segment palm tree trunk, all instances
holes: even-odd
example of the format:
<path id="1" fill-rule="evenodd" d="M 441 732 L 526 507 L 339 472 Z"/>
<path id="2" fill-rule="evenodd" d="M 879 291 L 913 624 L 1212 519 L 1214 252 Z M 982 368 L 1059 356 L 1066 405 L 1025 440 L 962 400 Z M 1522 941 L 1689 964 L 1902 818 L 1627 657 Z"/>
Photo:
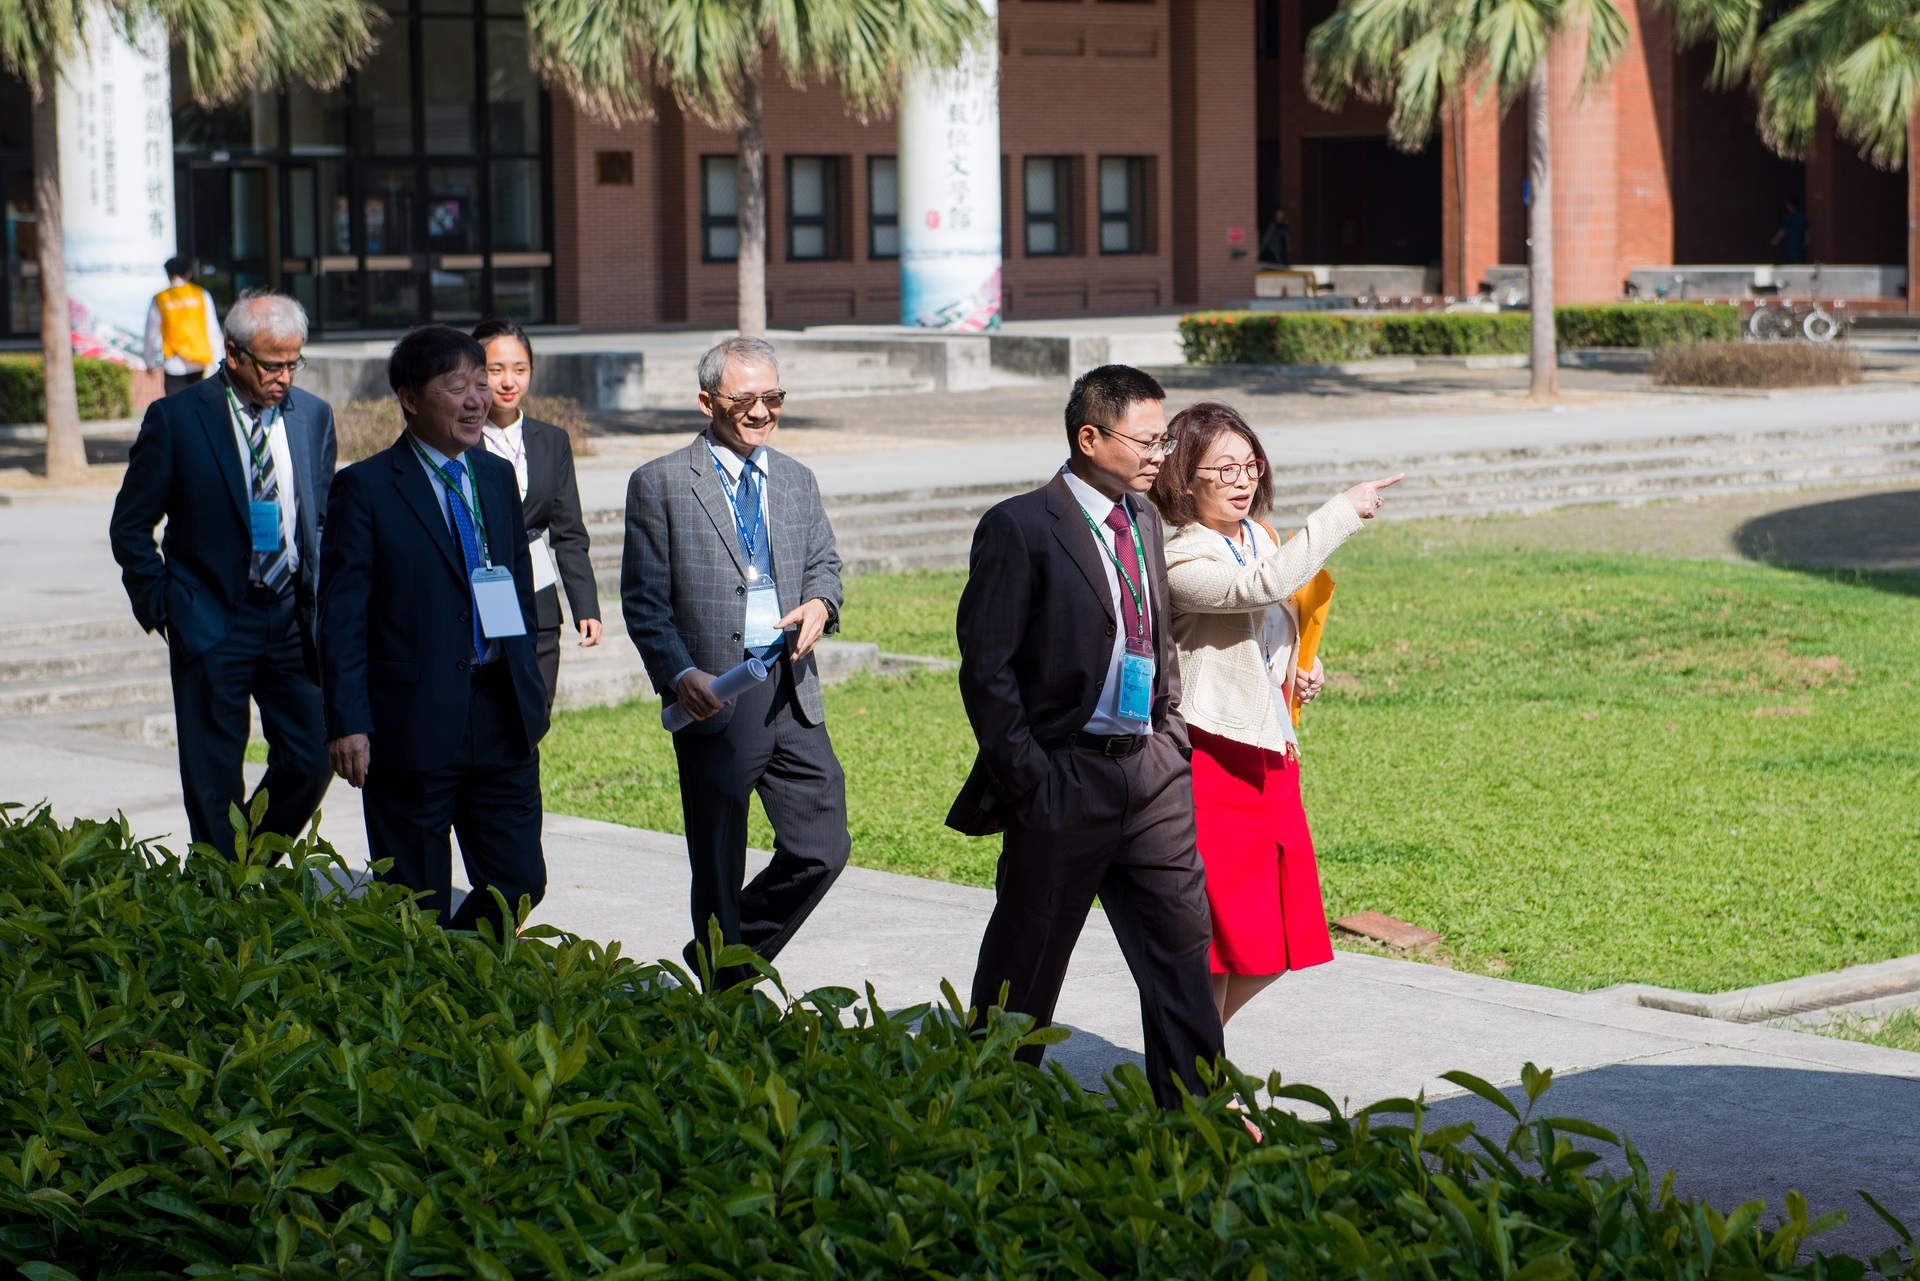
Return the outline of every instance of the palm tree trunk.
<path id="1" fill-rule="evenodd" d="M 1553 279 L 1554 275 L 1551 104 L 1548 54 L 1541 52 L 1530 75 L 1528 114 L 1528 174 L 1531 197 L 1529 207 L 1529 293 L 1531 313 L 1531 367 L 1530 392 L 1536 399 L 1557 397 L 1557 352 Z"/>
<path id="2" fill-rule="evenodd" d="M 40 330 L 45 386 L 46 470 L 49 481 L 68 484 L 86 479 L 87 465 L 77 406 L 63 242 L 63 219 L 58 148 L 57 69 L 50 60 L 42 63 L 39 93 L 31 108 L 32 166 L 36 216 L 36 239 L 41 303 Z"/>
<path id="3" fill-rule="evenodd" d="M 738 327 L 743 336 L 764 336 L 767 330 L 766 274 L 767 214 L 762 108 L 762 70 L 759 58 L 750 59 L 741 92 L 742 122 L 737 131 L 737 200 L 739 233 L 738 268 Z"/>

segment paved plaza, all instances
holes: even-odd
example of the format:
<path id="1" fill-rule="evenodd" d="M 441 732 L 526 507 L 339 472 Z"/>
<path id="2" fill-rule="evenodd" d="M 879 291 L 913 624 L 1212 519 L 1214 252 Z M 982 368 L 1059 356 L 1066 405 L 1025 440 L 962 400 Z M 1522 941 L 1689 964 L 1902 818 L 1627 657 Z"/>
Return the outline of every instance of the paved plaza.
<path id="1" fill-rule="evenodd" d="M 1548 1113 L 1575 1114 L 1629 1133 L 1655 1168 L 1678 1170 L 1678 1188 L 1724 1207 L 1761 1195 L 1777 1210 L 1790 1187 L 1806 1191 L 1815 1211 L 1848 1208 L 1853 1218 L 1824 1248 L 1876 1252 L 1893 1239 L 1853 1195 L 1858 1187 L 1920 1221 L 1920 1055 L 1759 1025 L 1710 1020 L 1374 955 L 1342 952 L 1333 964 L 1286 978 L 1228 1028 L 1229 1053 L 1246 1070 L 1316 1085 L 1353 1106 L 1426 1089 L 1445 1116 L 1497 1117 L 1438 1076 L 1460 1068 L 1509 1085 L 1527 1060 L 1557 1071 Z M 1574 445 L 1662 433 L 1738 432 L 1765 418 L 1791 418 L 1798 427 L 1920 420 L 1920 391 L 1880 386 L 1844 394 L 1785 399 L 1601 396 L 1551 412 L 1513 404 L 1495 413 L 1422 400 L 1422 412 L 1297 423 L 1253 413 L 1270 440 L 1334 465 L 1545 440 Z M 1032 479 L 1057 466 L 1059 387 L 983 392 L 984 406 L 933 396 L 867 402 L 875 421 L 862 424 L 854 401 L 797 414 L 790 444 L 836 493 Z M 870 983 L 889 1008 L 935 999 L 942 978 L 966 991 L 991 892 L 852 868 L 780 961 L 788 989 Z M 1863 546 L 1896 564 L 1915 556 L 1915 493 L 1812 493 L 1735 497 L 1637 510 L 1590 508 L 1498 524 L 1502 537 L 1536 545 L 1587 545 L 1694 555 L 1742 555 L 1736 534 L 1788 509 L 1838 508 L 1821 528 L 1840 562 Z M 680 838 L 552 814 L 545 824 L 552 889 L 534 919 L 610 942 L 641 958 L 676 955 L 686 936 L 687 868 Z M 50 801 L 60 816 L 126 813 L 138 833 L 175 839 L 186 828 L 171 751 L 87 732 L 58 717 L 0 719 L 0 800 Z M 110 489 L 54 500 L 23 485 L 0 511 L 0 627 L 52 627 L 127 614 L 105 536 Z M 1075 1034 L 1057 1053 L 1084 1082 L 1140 1054 L 1141 1036 L 1133 988 L 1105 920 L 1096 912 L 1078 949 L 1059 1012 Z M 619 505 L 628 471 L 665 433 L 638 429 L 613 435 L 581 469 L 587 507 Z M 883 449 L 885 420 L 918 404 L 928 417 L 972 412 L 1000 425 L 973 438 L 961 424 Z M 353 862 L 366 857 L 357 795 L 338 782 L 327 799 L 321 831 Z"/>

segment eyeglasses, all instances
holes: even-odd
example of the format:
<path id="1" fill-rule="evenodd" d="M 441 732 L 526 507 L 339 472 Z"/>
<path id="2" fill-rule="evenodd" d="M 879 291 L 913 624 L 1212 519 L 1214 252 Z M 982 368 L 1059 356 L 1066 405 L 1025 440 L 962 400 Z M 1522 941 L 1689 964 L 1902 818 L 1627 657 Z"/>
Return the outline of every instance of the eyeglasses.
<path id="1" fill-rule="evenodd" d="M 1144 441 L 1131 437 L 1112 429 L 1096 424 L 1089 424 L 1101 433 L 1128 443 L 1139 456 L 1146 458 L 1164 458 L 1171 455 L 1177 445 L 1177 438 L 1171 434 Z"/>
<path id="2" fill-rule="evenodd" d="M 307 363 L 303 356 L 289 361 L 263 361 L 248 349 L 236 345 L 235 350 L 244 357 L 261 373 L 268 376 L 297 373 L 306 367 Z"/>
<path id="3" fill-rule="evenodd" d="M 770 392 L 755 394 L 750 393 L 738 396 L 715 395 L 715 398 L 725 405 L 736 415 L 750 413 L 756 402 L 764 406 L 770 411 L 778 411 L 783 404 L 787 394 L 784 390 L 775 390 Z"/>
<path id="4" fill-rule="evenodd" d="M 1242 463 L 1228 463 L 1213 467 L 1195 467 L 1196 472 L 1213 472 L 1221 485 L 1232 486 L 1238 484 L 1243 475 L 1250 481 L 1258 481 L 1268 471 L 1268 465 L 1265 460 L 1255 459 Z"/>

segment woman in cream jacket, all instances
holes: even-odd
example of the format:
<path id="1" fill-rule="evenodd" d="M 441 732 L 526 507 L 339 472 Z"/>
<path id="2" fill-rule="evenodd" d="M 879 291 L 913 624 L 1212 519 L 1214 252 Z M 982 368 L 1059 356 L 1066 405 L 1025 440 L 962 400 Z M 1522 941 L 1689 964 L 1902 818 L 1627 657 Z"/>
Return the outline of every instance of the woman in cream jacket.
<path id="1" fill-rule="evenodd" d="M 1299 783 L 1298 745 L 1290 709 L 1318 693 L 1320 665 L 1297 671 L 1299 620 L 1293 597 L 1381 505 L 1380 491 L 1400 476 L 1359 485 L 1321 506 L 1298 534 L 1282 542 L 1259 519 L 1272 501 L 1267 461 L 1257 436 L 1236 411 L 1223 404 L 1202 401 L 1179 414 L 1168 427 L 1178 443 L 1150 493 L 1171 531 L 1165 545 L 1175 638 L 1180 662 L 1182 711 L 1191 732 L 1197 833 L 1213 920 L 1211 959 L 1215 997 L 1223 1023 L 1282 972 L 1331 961 L 1332 950 Z"/>

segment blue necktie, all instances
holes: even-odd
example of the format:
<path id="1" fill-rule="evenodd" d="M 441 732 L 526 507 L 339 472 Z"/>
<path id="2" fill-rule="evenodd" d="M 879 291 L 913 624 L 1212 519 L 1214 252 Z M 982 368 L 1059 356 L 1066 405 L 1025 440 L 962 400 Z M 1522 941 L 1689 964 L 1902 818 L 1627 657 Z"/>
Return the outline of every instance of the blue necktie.
<path id="1" fill-rule="evenodd" d="M 448 510 L 462 550 L 470 583 L 473 571 L 483 565 L 476 530 L 464 500 L 456 487 L 463 483 L 465 469 L 462 460 L 452 460 L 446 464 L 446 472 L 455 483 L 447 489 Z M 472 609 L 474 650 L 476 661 L 486 653 L 486 641 L 481 627 L 477 605 Z"/>
<path id="2" fill-rule="evenodd" d="M 741 516 L 737 533 L 744 535 L 748 531 L 754 531 L 753 545 L 747 546 L 743 536 L 741 551 L 751 563 L 757 560 L 761 548 L 765 542 L 761 518 L 761 490 L 758 470 L 750 460 L 744 462 L 742 472 L 736 487 L 736 502 Z"/>

